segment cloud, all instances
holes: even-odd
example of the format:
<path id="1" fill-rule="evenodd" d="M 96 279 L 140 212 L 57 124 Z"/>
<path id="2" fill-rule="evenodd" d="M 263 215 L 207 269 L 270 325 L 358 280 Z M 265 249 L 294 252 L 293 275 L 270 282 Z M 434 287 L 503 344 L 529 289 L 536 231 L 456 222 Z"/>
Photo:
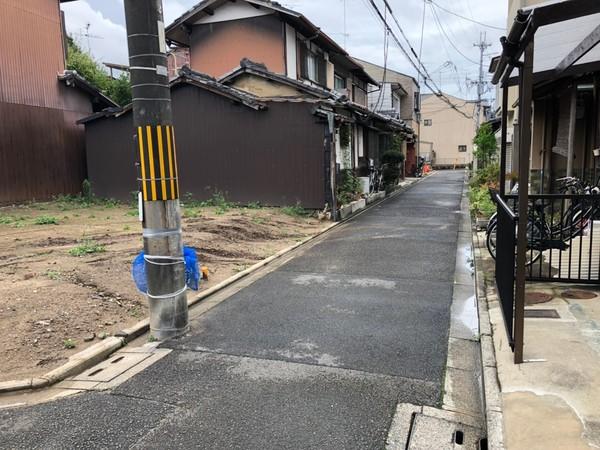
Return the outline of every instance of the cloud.
<path id="1" fill-rule="evenodd" d="M 116 23 L 107 17 L 101 12 L 92 8 L 87 1 L 78 1 L 63 4 L 62 8 L 65 13 L 65 19 L 67 32 L 78 42 L 83 49 L 90 49 L 93 57 L 100 62 L 111 62 L 123 64 L 128 64 L 128 55 L 126 30 L 124 25 Z M 90 35 L 88 38 L 86 34 Z"/>

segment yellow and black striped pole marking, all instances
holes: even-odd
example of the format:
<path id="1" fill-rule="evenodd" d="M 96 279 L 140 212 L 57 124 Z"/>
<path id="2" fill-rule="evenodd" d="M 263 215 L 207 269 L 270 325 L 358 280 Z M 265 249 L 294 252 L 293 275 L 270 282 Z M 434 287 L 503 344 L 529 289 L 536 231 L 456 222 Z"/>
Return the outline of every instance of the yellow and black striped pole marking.
<path id="1" fill-rule="evenodd" d="M 174 130 L 172 126 L 152 126 L 138 126 L 137 133 L 141 173 L 142 192 L 144 201 L 160 201 L 179 199 L 178 173 Z"/>

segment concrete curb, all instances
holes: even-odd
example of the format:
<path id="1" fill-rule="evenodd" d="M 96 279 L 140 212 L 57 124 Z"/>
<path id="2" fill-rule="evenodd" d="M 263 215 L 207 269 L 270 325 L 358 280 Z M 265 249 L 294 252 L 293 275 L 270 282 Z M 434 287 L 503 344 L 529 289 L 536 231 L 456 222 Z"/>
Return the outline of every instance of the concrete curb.
<path id="1" fill-rule="evenodd" d="M 93 366 L 104 359 L 111 354 L 125 345 L 124 339 L 119 337 L 110 337 L 70 357 L 67 363 L 39 377 L 28 378 L 21 380 L 13 380 L 0 383 L 0 394 L 5 393 L 11 393 L 22 390 L 38 389 L 50 386 L 67 378 L 83 371 Z"/>
<path id="2" fill-rule="evenodd" d="M 480 345 L 482 369 L 483 392 L 488 440 L 488 450 L 504 450 L 504 434 L 501 389 L 497 371 L 497 365 L 491 324 L 488 307 L 488 300 L 485 283 L 481 266 L 481 249 L 476 231 L 472 233 L 474 260 L 476 293 L 479 312 L 480 338 Z"/>
<path id="3" fill-rule="evenodd" d="M 48 387 L 76 374 L 80 373 L 105 359 L 110 355 L 130 342 L 149 331 L 149 319 L 144 319 L 131 327 L 117 332 L 114 337 L 107 338 L 70 357 L 67 363 L 41 376 L 23 379 L 0 382 L 0 395 L 6 393 L 14 393 L 19 391 L 39 389 Z M 312 241 L 333 229 L 362 214 L 374 207 L 414 186 L 428 177 L 423 177 L 407 185 L 398 187 L 395 191 L 380 200 L 373 202 L 345 219 L 331 224 L 319 232 L 291 246 L 284 249 L 241 272 L 202 292 L 187 302 L 190 308 L 203 300 L 251 274 L 298 248 Z"/>

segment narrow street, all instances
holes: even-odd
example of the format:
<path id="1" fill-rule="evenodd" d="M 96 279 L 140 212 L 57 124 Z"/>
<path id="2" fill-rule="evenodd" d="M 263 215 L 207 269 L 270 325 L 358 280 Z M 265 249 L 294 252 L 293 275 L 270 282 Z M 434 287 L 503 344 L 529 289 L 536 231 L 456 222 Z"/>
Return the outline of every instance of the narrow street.
<path id="1" fill-rule="evenodd" d="M 106 447 L 240 449 L 382 449 L 398 402 L 438 407 L 443 395 L 461 201 L 464 171 L 441 171 L 330 232 L 289 261 L 192 321 L 190 335 L 161 345 L 173 350 L 169 355 L 114 390 L 104 393 L 88 393 L 32 407 L 0 411 L 0 446 L 8 448 L 101 448 Z"/>

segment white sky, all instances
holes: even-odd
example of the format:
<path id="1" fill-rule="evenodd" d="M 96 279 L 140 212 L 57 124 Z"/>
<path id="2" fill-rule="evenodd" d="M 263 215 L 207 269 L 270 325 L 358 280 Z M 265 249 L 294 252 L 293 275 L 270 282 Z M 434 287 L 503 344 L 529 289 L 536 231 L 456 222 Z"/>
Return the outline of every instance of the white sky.
<path id="1" fill-rule="evenodd" d="M 422 60 L 436 83 L 445 91 L 458 97 L 467 98 L 476 98 L 476 86 L 470 85 L 467 79 L 475 81 L 478 76 L 479 49 L 472 45 L 479 41 L 481 31 L 487 33 L 487 42 L 494 44 L 485 51 L 484 70 L 487 80 L 487 69 L 491 56 L 500 53 L 499 38 L 506 32 L 481 26 L 449 14 L 424 0 L 388 0 L 398 20 L 414 49 L 418 52 L 421 35 L 421 28 L 424 6 L 426 11 L 423 41 Z M 89 48 L 96 60 L 128 64 L 124 19 L 123 0 L 80 0 L 75 2 L 65 3 L 61 7 L 65 11 L 67 30 L 85 49 Z M 369 5 L 369 0 L 346 0 L 346 49 L 353 56 L 382 65 L 384 58 L 384 35 L 383 26 Z M 280 0 L 281 4 L 302 13 L 340 44 L 344 46 L 344 0 Z M 433 0 L 440 6 L 461 15 L 489 25 L 504 28 L 507 22 L 507 0 Z M 196 4 L 199 0 L 163 0 L 165 19 L 167 25 Z M 388 67 L 415 76 L 415 71 L 394 42 L 390 38 L 388 58 Z M 432 8 L 436 11 L 447 37 L 440 31 L 433 17 Z M 398 37 L 403 40 L 395 24 L 391 27 Z M 484 95 L 491 99 L 495 93 L 493 88 Z M 374 0 L 383 12 L 383 0 Z M 88 23 L 90 38 L 84 37 Z M 463 55 L 453 47 L 448 38 Z"/>

